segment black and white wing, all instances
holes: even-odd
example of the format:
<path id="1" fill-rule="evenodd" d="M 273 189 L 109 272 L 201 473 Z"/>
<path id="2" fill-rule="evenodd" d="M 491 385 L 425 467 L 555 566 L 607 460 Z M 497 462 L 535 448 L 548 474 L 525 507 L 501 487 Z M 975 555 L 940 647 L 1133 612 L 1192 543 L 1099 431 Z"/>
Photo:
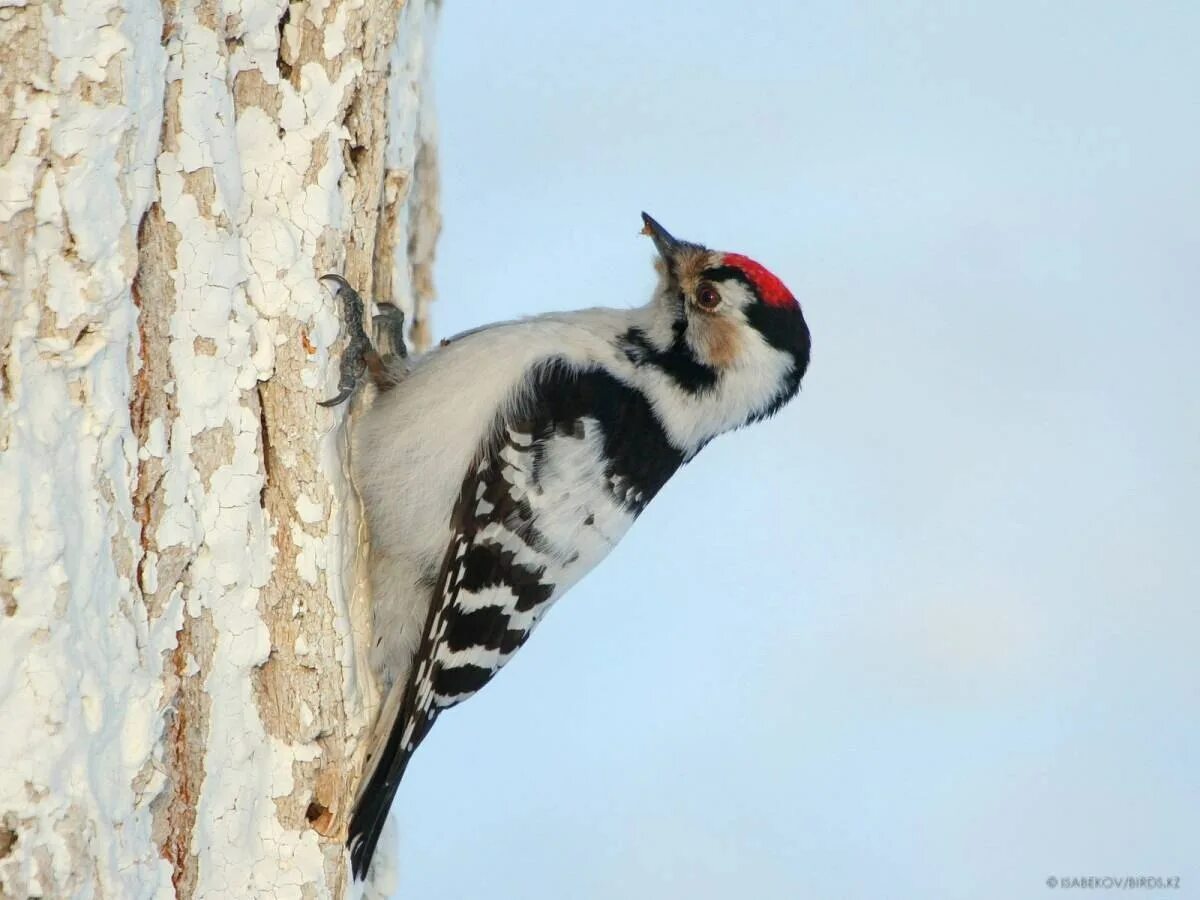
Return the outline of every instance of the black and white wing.
<path id="1" fill-rule="evenodd" d="M 644 396 L 602 369 L 577 370 L 557 361 L 537 369 L 524 409 L 498 424 L 465 477 L 451 520 L 451 532 L 422 641 L 394 726 L 352 817 L 348 840 L 355 877 L 364 878 L 399 781 L 411 756 L 441 712 L 478 692 L 523 644 L 555 599 L 605 556 L 685 458 L 671 443 Z"/>

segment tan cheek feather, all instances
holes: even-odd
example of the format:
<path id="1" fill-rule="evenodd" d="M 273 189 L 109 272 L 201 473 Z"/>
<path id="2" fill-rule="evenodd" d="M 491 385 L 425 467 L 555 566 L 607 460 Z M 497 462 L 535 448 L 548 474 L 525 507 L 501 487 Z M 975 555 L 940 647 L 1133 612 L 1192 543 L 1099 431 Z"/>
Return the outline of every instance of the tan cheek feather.
<path id="1" fill-rule="evenodd" d="M 719 368 L 727 368 L 733 365 L 739 356 L 741 349 L 741 341 L 736 324 L 725 317 L 717 315 L 700 322 L 692 321 L 699 326 L 696 330 L 703 343 L 703 347 L 698 348 L 711 366 Z"/>
<path id="2" fill-rule="evenodd" d="M 735 362 L 741 350 L 741 341 L 736 324 L 721 314 L 711 314 L 696 308 L 692 302 L 705 270 L 718 264 L 720 260 L 716 253 L 703 251 L 687 251 L 676 261 L 676 272 L 679 283 L 692 308 L 690 318 L 695 348 L 709 365 L 719 368 L 727 368 Z"/>

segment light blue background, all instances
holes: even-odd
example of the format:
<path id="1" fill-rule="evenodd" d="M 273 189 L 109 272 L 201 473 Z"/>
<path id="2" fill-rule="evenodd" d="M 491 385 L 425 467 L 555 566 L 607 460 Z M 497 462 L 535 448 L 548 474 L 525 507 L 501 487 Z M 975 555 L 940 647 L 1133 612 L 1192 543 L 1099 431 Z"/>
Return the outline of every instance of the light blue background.
<path id="1" fill-rule="evenodd" d="M 814 332 L 814 360 L 800 396 L 776 420 L 717 441 L 672 481 L 609 560 L 559 604 L 526 648 L 481 696 L 441 719 L 398 793 L 403 898 L 1050 898 L 1047 876 L 1178 875 L 1183 890 L 1116 892 L 1127 897 L 1200 897 L 1200 9 L 1195 3 L 879 4 L 768 2 L 450 3 L 445 8 L 434 69 L 441 120 L 445 228 L 437 270 L 436 335 L 539 310 L 644 303 L 652 284 L 651 245 L 637 234 L 644 208 L 681 237 L 756 256 L 794 288 Z"/>

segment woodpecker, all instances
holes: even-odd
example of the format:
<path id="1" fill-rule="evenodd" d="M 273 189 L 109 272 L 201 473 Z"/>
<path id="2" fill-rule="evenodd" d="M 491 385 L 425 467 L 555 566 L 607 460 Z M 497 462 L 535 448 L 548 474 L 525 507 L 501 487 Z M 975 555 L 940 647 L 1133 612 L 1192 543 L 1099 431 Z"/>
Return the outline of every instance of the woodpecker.
<path id="1" fill-rule="evenodd" d="M 672 475 L 717 435 L 772 416 L 796 394 L 809 362 L 811 336 L 799 304 L 779 278 L 748 257 L 676 239 L 644 212 L 644 230 L 657 248 L 658 283 L 648 304 L 634 309 L 594 308 L 497 323 L 458 335 L 411 363 L 403 356 L 402 319 L 392 306 L 375 318 L 378 336 L 393 352 L 377 352 L 363 331 L 361 299 L 341 277 L 331 276 L 346 307 L 351 342 L 342 361 L 341 392 L 325 406 L 345 401 L 367 371 L 378 390 L 355 427 L 353 459 L 371 544 L 369 568 L 373 602 L 372 666 L 384 698 L 347 835 L 354 878 L 365 878 L 395 792 L 411 756 L 442 712 L 475 694 L 513 657 L 557 598 L 605 557 Z"/>

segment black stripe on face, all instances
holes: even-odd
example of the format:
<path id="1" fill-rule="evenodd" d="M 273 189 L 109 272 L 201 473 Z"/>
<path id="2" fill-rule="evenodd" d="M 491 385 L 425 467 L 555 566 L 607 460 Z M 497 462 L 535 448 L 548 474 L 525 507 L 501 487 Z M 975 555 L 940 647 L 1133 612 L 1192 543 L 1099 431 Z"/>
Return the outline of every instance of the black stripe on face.
<path id="1" fill-rule="evenodd" d="M 438 667 L 433 676 L 433 691 L 440 697 L 448 699 L 463 695 L 470 695 L 479 691 L 490 679 L 494 673 L 491 669 L 469 664 L 450 667 Z"/>
<path id="2" fill-rule="evenodd" d="M 775 306 L 756 301 L 742 310 L 749 324 L 761 333 L 766 341 L 775 348 L 790 353 L 794 358 L 798 382 L 808 368 L 811 345 L 810 332 L 799 306 L 787 307 Z"/>
<path id="3" fill-rule="evenodd" d="M 719 266 L 704 270 L 701 277 L 706 280 L 716 282 L 735 280 L 740 282 L 750 289 L 751 293 L 757 296 L 754 286 L 741 269 L 733 266 Z"/>
<path id="4" fill-rule="evenodd" d="M 687 344 L 684 336 L 687 328 L 686 320 L 676 320 L 672 327 L 674 334 L 671 345 L 664 351 L 659 350 L 650 342 L 643 330 L 632 326 L 618 340 L 618 344 L 628 359 L 636 365 L 649 365 L 661 370 L 681 388 L 691 394 L 698 394 L 711 389 L 719 378 L 716 370 L 698 361 Z"/>

